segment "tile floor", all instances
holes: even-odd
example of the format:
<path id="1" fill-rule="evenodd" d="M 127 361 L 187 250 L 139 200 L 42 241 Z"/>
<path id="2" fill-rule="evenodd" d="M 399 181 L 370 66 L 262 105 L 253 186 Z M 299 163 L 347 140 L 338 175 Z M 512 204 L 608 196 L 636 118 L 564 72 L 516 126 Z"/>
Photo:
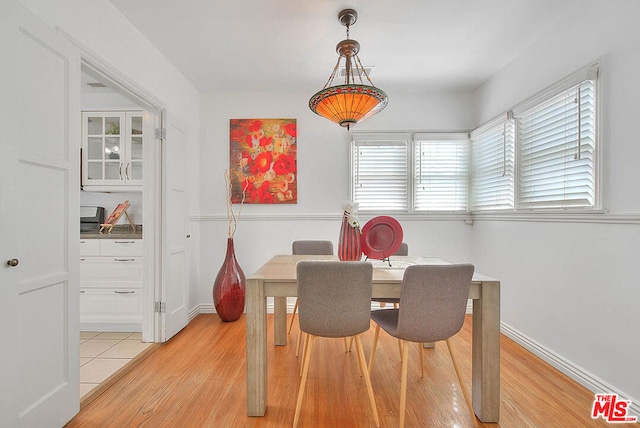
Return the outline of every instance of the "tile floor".
<path id="1" fill-rule="evenodd" d="M 81 332 L 80 337 L 80 394 L 81 398 L 106 379 L 129 362 L 136 356 L 152 344 L 141 342 L 141 333 L 119 332 Z"/>

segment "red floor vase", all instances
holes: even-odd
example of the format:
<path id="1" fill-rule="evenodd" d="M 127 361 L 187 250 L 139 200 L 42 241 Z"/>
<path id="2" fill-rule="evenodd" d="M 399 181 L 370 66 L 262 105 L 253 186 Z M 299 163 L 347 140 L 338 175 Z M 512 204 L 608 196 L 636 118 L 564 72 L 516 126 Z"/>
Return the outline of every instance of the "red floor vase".
<path id="1" fill-rule="evenodd" d="M 345 212 L 343 216 L 338 243 L 338 258 L 342 261 L 360 261 L 362 256 L 361 245 L 361 233 L 359 227 L 352 227 L 348 222 L 347 213 Z"/>
<path id="2" fill-rule="evenodd" d="M 245 301 L 245 293 L 246 283 L 245 276 L 235 257 L 233 238 L 228 238 L 227 243 L 227 250 L 225 259 L 216 277 L 213 287 L 213 298 L 216 311 L 219 317 L 224 321 L 230 322 L 235 321 L 241 316 L 244 311 Z"/>

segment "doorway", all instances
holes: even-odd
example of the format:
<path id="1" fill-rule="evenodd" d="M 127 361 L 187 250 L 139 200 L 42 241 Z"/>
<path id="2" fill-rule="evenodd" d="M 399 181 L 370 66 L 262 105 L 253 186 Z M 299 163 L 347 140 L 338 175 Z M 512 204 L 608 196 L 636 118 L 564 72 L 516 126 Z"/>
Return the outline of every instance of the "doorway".
<path id="1" fill-rule="evenodd" d="M 144 308 L 145 302 L 155 301 L 155 293 L 152 276 L 155 262 L 153 254 L 145 256 L 143 245 L 134 245 L 139 248 L 141 257 L 119 257 L 115 262 L 105 257 L 85 257 L 81 248 L 80 282 L 80 393 L 81 403 L 85 402 L 115 376 L 121 376 L 133 362 L 144 356 L 157 339 L 154 334 L 152 309 Z M 143 166 L 143 175 L 145 169 L 153 169 L 153 148 L 156 144 L 154 134 L 156 119 L 149 106 L 132 96 L 120 86 L 114 85 L 114 80 L 83 61 L 81 68 L 81 109 L 90 120 L 99 118 L 101 112 L 105 112 L 113 118 L 143 112 L 141 122 L 133 134 L 142 136 L 133 137 L 124 120 L 111 124 L 117 131 L 105 129 L 94 132 L 110 135 L 105 137 L 100 150 L 93 150 L 99 157 L 115 159 L 116 163 L 121 162 L 127 138 L 139 140 L 136 150 Z M 105 243 L 122 242 L 127 239 L 144 241 L 142 234 L 146 227 L 153 228 L 144 210 L 154 210 L 154 200 L 145 197 L 145 193 L 154 194 L 152 186 L 146 186 L 143 178 L 142 186 L 119 183 L 112 187 L 88 186 L 81 187 L 80 204 L 83 209 L 91 211 L 94 207 L 103 207 L 105 218 L 119 204 L 126 200 L 129 204 L 127 215 L 115 228 L 122 228 L 113 240 L 93 232 L 81 232 L 81 247 L 88 243 L 91 248 Z M 101 262 L 113 264 L 105 274 L 114 273 L 114 278 L 125 278 L 120 284 L 123 288 L 104 289 L 99 287 L 112 281 L 91 282 L 91 275 L 100 274 Z M 83 153 L 82 160 L 85 177 L 87 164 L 100 167 L 99 175 L 108 170 L 103 161 L 87 161 L 87 153 Z M 132 277 L 140 278 L 142 283 L 141 294 L 132 287 Z M 137 229 L 135 234 L 127 235 L 129 223 L 125 220 L 131 220 Z M 101 128 L 105 128 L 109 120 L 100 118 Z M 88 284 L 97 284 L 96 288 L 82 288 Z M 86 137 L 94 142 L 100 137 Z M 104 308 L 115 308 L 112 313 Z M 140 318 L 140 322 L 131 321 Z M 91 263 L 93 258 L 97 263 Z"/>
<path id="2" fill-rule="evenodd" d="M 142 341 L 147 342 L 165 342 L 187 325 L 189 317 L 188 244 L 188 222 L 187 145 L 191 137 L 183 119 L 174 114 L 167 116 L 163 102 L 84 50 L 81 56 L 81 69 L 82 73 L 102 84 L 144 111 L 143 122 L 150 130 L 144 132 L 152 136 L 149 143 L 143 145 L 142 198 L 143 211 L 142 221 L 145 232 L 143 237 L 144 279 L 142 305 Z"/>

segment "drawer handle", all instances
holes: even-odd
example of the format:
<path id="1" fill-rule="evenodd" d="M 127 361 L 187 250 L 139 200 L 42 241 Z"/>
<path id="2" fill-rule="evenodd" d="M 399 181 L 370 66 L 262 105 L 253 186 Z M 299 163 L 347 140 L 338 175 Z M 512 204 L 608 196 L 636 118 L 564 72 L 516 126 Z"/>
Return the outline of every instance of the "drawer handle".
<path id="1" fill-rule="evenodd" d="M 136 260 L 132 258 L 128 259 L 114 259 L 115 261 L 120 262 L 132 262 Z"/>
<path id="2" fill-rule="evenodd" d="M 86 259 L 84 258 L 80 258 L 80 261 L 86 261 Z"/>
<path id="3" fill-rule="evenodd" d="M 80 293 L 81 294 L 85 293 L 85 290 L 81 290 L 79 291 Z"/>
<path id="4" fill-rule="evenodd" d="M 114 241 L 114 243 L 119 244 L 133 244 L 136 242 L 134 241 Z"/>
<path id="5" fill-rule="evenodd" d="M 115 292 L 114 290 L 114 293 L 119 294 L 132 294 L 136 292 L 134 291 L 120 291 L 116 290 Z"/>

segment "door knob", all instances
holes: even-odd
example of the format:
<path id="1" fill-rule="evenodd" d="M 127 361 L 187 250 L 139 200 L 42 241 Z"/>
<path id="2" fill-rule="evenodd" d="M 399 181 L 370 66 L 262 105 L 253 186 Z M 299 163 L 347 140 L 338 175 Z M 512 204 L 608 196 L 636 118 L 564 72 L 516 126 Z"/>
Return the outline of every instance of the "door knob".
<path id="1" fill-rule="evenodd" d="M 17 266 L 19 264 L 19 260 L 14 258 L 14 259 L 9 260 L 7 261 L 7 265 L 13 267 Z"/>

